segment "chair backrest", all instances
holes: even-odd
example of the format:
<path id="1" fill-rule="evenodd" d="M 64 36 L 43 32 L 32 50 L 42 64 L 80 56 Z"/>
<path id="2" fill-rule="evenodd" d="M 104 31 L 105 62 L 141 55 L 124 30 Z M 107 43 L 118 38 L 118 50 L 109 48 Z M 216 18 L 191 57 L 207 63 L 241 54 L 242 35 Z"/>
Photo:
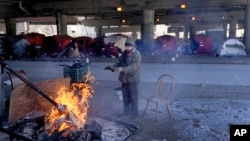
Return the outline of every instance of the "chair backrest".
<path id="1" fill-rule="evenodd" d="M 12 73 L 8 71 L 7 73 L 11 82 L 11 85 L 13 91 L 16 87 L 17 87 L 23 84 L 25 84 L 25 83 Z M 27 79 L 27 76 L 25 71 L 23 70 L 17 70 L 16 72 L 23 77 Z"/>
<path id="2" fill-rule="evenodd" d="M 158 79 L 157 79 L 155 92 L 155 96 L 158 97 L 162 97 L 163 99 L 163 97 L 167 99 L 169 99 L 172 93 L 175 83 L 173 76 L 172 76 L 168 74 L 163 74 L 161 75 L 160 75 Z M 163 94 L 166 93 L 166 95 Z"/>

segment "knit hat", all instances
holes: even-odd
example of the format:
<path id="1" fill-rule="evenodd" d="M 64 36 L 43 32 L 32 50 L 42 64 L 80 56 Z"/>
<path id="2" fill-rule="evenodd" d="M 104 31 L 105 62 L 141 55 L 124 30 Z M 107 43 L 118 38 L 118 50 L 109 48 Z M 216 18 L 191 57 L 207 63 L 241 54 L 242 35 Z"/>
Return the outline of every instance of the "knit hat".
<path id="1" fill-rule="evenodd" d="M 125 46 L 133 46 L 134 48 L 135 44 L 134 39 L 132 37 L 128 37 L 125 42 Z"/>

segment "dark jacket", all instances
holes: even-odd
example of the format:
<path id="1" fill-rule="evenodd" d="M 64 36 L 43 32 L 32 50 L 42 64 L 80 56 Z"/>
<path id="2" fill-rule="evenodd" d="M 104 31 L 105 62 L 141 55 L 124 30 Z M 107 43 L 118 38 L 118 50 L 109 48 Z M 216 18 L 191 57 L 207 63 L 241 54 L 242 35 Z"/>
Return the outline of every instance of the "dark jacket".
<path id="1" fill-rule="evenodd" d="M 126 49 L 123 53 L 119 58 L 118 62 L 117 62 L 112 66 L 115 68 L 119 67 L 123 67 L 123 70 L 125 71 L 120 72 L 119 76 L 119 80 L 123 83 L 138 83 L 140 80 L 140 72 L 141 56 L 140 52 L 135 48 L 133 48 L 128 54 L 124 53 L 126 52 Z"/>

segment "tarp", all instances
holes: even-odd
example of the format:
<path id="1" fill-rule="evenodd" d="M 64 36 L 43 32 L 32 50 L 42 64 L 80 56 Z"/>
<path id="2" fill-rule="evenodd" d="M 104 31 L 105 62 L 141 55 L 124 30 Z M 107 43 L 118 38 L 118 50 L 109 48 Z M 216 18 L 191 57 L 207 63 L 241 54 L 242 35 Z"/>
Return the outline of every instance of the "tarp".
<path id="1" fill-rule="evenodd" d="M 6 47 L 5 48 L 8 54 L 8 55 L 12 56 L 12 55 L 20 57 L 26 53 L 27 49 L 30 45 L 28 41 L 23 37 L 25 36 L 20 35 L 16 35 L 14 36 L 7 36 L 6 45 Z"/>
<path id="2" fill-rule="evenodd" d="M 125 46 L 125 43 L 127 36 L 122 34 L 114 34 L 109 36 L 108 36 L 104 38 L 104 42 L 106 45 L 109 44 L 115 44 L 112 46 L 120 48 L 123 52 L 125 48 L 124 44 Z"/>
<path id="3" fill-rule="evenodd" d="M 122 52 L 125 48 L 126 47 L 122 44 L 125 44 L 125 41 L 127 36 L 122 34 L 115 34 L 108 36 L 104 36 L 96 38 L 95 39 L 97 43 L 99 46 L 99 48 L 103 50 L 102 56 L 103 54 L 106 57 L 118 57 Z"/>
<path id="4" fill-rule="evenodd" d="M 221 48 L 218 49 L 218 55 L 221 56 L 246 56 L 246 53 L 244 44 L 240 41 L 236 39 L 229 39 L 225 41 L 221 47 Z"/>
<path id="5" fill-rule="evenodd" d="M 170 52 L 174 52 L 177 48 L 177 42 L 175 37 L 170 35 L 163 35 L 156 38 L 157 45 L 156 46 L 156 52 L 158 52 L 160 54 L 165 54 Z"/>
<path id="6" fill-rule="evenodd" d="M 79 51 L 85 54 L 95 54 L 96 51 L 97 53 L 96 46 L 96 41 L 90 37 L 84 36 L 81 36 L 74 38 L 77 44 Z"/>
<path id="7" fill-rule="evenodd" d="M 57 44 L 57 49 L 55 50 L 60 52 L 61 51 L 71 43 L 72 39 L 73 38 L 67 35 L 54 35 L 55 40 Z"/>
<path id="8" fill-rule="evenodd" d="M 194 53 L 199 54 L 211 54 L 212 52 L 212 47 L 213 49 L 212 42 L 212 38 L 210 36 L 204 35 L 197 35 L 193 37 L 191 41 L 191 47 L 194 52 Z"/>
<path id="9" fill-rule="evenodd" d="M 12 44 L 13 53 L 16 55 L 18 55 L 18 57 L 20 57 L 27 52 L 26 51 L 26 50 L 29 45 L 29 42 L 25 39 L 23 38 L 17 41 Z"/>
<path id="10" fill-rule="evenodd" d="M 44 42 L 44 38 L 47 37 L 43 34 L 37 33 L 31 32 L 33 33 L 28 33 L 24 36 L 25 38 L 30 44 L 31 45 L 43 46 Z"/>
<path id="11" fill-rule="evenodd" d="M 64 48 L 68 46 L 71 43 L 72 37 L 71 37 L 67 35 L 56 35 L 52 36 L 49 36 L 45 37 L 44 41 L 44 45 L 42 49 L 44 53 L 51 54 L 52 54 L 56 52 L 58 53 L 64 50 Z"/>

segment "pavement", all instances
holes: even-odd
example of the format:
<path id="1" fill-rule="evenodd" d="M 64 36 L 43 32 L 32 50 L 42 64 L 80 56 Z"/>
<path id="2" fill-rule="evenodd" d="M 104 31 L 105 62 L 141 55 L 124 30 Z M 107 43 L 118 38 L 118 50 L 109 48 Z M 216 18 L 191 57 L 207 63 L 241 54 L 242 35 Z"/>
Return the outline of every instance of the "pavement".
<path id="1" fill-rule="evenodd" d="M 184 63 L 191 64 L 189 63 L 194 64 L 249 64 L 250 62 L 250 56 L 223 56 L 223 57 L 212 55 L 199 54 L 189 55 L 180 54 L 180 55 L 169 54 L 163 55 L 152 55 L 142 54 L 142 63 L 177 63 L 186 64 Z M 32 60 L 37 61 L 69 61 L 73 59 L 65 58 L 39 58 L 33 59 L 27 58 L 23 58 L 18 60 L 24 60 L 28 61 Z M 116 58 L 112 58 L 104 57 L 100 56 L 100 57 L 93 56 L 89 56 L 90 63 L 91 62 L 112 62 L 116 60 Z"/>
<path id="2" fill-rule="evenodd" d="M 170 109 L 172 116 L 172 120 L 166 115 L 161 115 L 158 123 L 154 123 L 155 115 L 153 112 L 148 112 L 145 116 L 133 121 L 118 117 L 122 110 L 122 100 L 120 91 L 116 89 L 121 85 L 117 80 L 117 74 L 101 70 L 106 65 L 111 64 L 116 60 L 115 58 L 89 57 L 93 69 L 93 73 L 97 79 L 95 84 L 93 85 L 95 93 L 89 102 L 89 114 L 96 116 L 103 117 L 113 120 L 127 122 L 140 128 L 130 137 L 126 141 L 161 141 L 165 140 L 170 141 L 221 141 L 229 141 L 229 124 L 249 124 L 250 108 L 249 102 L 250 96 L 248 93 L 250 90 L 250 85 L 246 76 L 250 69 L 248 65 L 250 61 L 250 57 L 222 57 L 202 55 L 178 55 L 180 56 L 172 55 L 149 55 L 143 55 L 142 58 L 144 77 L 139 86 L 140 90 L 139 97 L 139 104 L 140 116 L 145 107 L 146 98 L 152 96 L 154 92 L 155 80 L 152 76 L 161 73 L 159 70 L 165 70 L 174 74 L 177 80 L 170 103 Z M 62 69 L 65 65 L 70 64 L 71 60 L 67 58 L 61 58 L 60 60 L 53 58 L 45 58 L 22 61 L 5 61 L 12 67 L 16 69 L 26 69 L 30 80 L 34 83 L 48 79 L 61 78 L 63 77 Z M 213 73 L 209 68 L 221 70 L 223 72 L 229 72 L 229 74 L 218 76 L 215 79 L 219 77 L 233 78 L 224 80 L 232 83 L 228 85 L 223 81 L 218 84 L 208 83 L 199 83 L 200 80 L 194 83 L 190 82 L 195 80 L 193 71 L 195 71 L 208 74 L 204 77 L 196 76 L 202 80 L 210 79 Z M 191 73 L 187 75 L 194 79 L 187 77 L 182 77 L 184 69 L 188 69 Z M 240 72 L 236 75 L 234 69 L 241 69 L 245 72 Z M 244 85 L 237 83 L 243 81 L 247 81 Z M 10 93 L 9 86 L 6 86 L 8 93 Z M 154 73 L 152 67 L 159 71 Z M 154 104 L 149 107 L 153 108 Z M 183 80 L 178 78 L 186 78 Z M 235 74 L 230 76 L 230 73 Z M 236 64 L 237 68 L 234 67 Z"/>

